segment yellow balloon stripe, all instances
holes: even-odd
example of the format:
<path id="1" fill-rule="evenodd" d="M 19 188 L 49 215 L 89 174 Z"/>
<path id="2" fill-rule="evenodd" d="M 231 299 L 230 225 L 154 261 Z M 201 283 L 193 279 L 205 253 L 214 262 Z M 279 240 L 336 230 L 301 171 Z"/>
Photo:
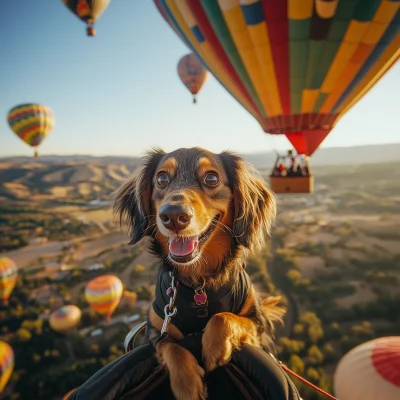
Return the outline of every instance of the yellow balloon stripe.
<path id="1" fill-rule="evenodd" d="M 237 51 L 241 58 L 252 83 L 263 106 L 265 114 L 269 116 L 269 112 L 273 110 L 274 107 L 271 99 L 263 89 L 263 76 L 260 70 L 257 56 L 252 44 L 244 17 L 239 3 L 238 2 L 232 7 L 228 9 L 224 7 L 224 1 L 218 0 L 227 27 L 235 44 Z"/>
<path id="2" fill-rule="evenodd" d="M 301 20 L 311 18 L 313 10 L 314 0 L 289 0 L 288 5 L 288 18 L 294 20 Z"/>

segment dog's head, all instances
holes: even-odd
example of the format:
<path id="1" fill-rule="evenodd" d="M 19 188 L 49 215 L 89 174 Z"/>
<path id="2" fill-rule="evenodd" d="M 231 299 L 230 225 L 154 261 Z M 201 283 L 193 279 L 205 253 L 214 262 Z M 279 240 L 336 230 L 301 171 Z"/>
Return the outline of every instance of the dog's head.
<path id="1" fill-rule="evenodd" d="M 275 200 L 262 181 L 254 175 L 254 171 L 243 159 L 229 152 L 217 154 L 198 148 L 189 148 L 166 153 L 161 150 L 154 150 L 148 154 L 144 165 L 135 176 L 126 182 L 117 192 L 114 207 L 121 220 L 130 226 L 131 243 L 135 243 L 148 234 L 152 237 L 161 255 L 175 267 L 202 266 L 203 273 L 212 271 L 220 266 L 226 258 L 244 248 L 251 250 L 262 242 L 269 232 L 276 213 Z"/>

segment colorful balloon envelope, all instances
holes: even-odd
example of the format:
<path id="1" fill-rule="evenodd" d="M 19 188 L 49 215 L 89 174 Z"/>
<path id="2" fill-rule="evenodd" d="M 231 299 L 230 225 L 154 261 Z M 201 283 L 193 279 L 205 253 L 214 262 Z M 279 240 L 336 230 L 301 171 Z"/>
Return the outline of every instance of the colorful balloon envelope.
<path id="1" fill-rule="evenodd" d="M 201 63 L 197 56 L 193 54 L 188 54 L 181 58 L 178 64 L 178 74 L 181 80 L 188 89 L 193 95 L 193 103 L 196 103 L 196 95 L 200 90 L 204 84 L 209 74 L 207 70 Z"/>
<path id="2" fill-rule="evenodd" d="M 110 4 L 111 0 L 62 0 L 63 2 L 76 16 L 87 24 L 87 36 L 95 36 L 95 30 L 93 26 L 95 22 Z"/>
<path id="3" fill-rule="evenodd" d="M 123 285 L 120 279 L 113 275 L 104 275 L 93 279 L 86 285 L 85 292 L 85 296 L 92 309 L 102 315 L 104 315 L 109 320 L 115 309 L 119 304 L 123 291 Z"/>
<path id="4" fill-rule="evenodd" d="M 75 388 L 73 389 L 68 392 L 63 396 L 62 400 L 67 400 L 69 396 L 77 390 L 77 388 Z"/>
<path id="5" fill-rule="evenodd" d="M 396 399 L 400 399 L 400 336 L 384 337 L 366 342 L 354 348 L 343 357 L 337 366 L 334 377 L 334 390 L 337 397 L 341 400 L 357 400 L 366 399 L 371 400 Z"/>
<path id="6" fill-rule="evenodd" d="M 258 121 L 267 134 L 285 134 L 299 154 L 311 155 L 315 151 L 341 117 L 365 95 L 394 64 L 400 55 L 399 11 L 400 3 L 395 0 L 175 0 L 153 0 L 164 18 L 188 47 L 196 54 L 219 81 Z"/>
<path id="7" fill-rule="evenodd" d="M 30 146 L 36 149 L 50 133 L 54 126 L 54 114 L 50 107 L 43 105 L 35 104 L 22 104 L 11 109 L 8 114 L 8 122 L 11 128 L 17 136 Z M 38 157 L 38 152 L 35 150 L 35 156 Z"/>
<path id="8" fill-rule="evenodd" d="M 67 305 L 60 308 L 56 310 L 50 315 L 49 322 L 51 328 L 55 331 L 61 333 L 65 333 L 75 328 L 79 324 L 81 317 L 81 310 L 77 306 L 73 305 Z"/>
<path id="9" fill-rule="evenodd" d="M 0 260 L 0 298 L 3 302 L 3 303 L 7 304 L 9 298 L 14 288 L 17 281 L 18 275 L 18 270 L 16 264 L 10 259 L 3 256 Z"/>
<path id="10" fill-rule="evenodd" d="M 10 378 L 13 371 L 14 365 L 14 353 L 10 345 L 4 341 L 0 341 L 0 393 L 3 391 Z"/>

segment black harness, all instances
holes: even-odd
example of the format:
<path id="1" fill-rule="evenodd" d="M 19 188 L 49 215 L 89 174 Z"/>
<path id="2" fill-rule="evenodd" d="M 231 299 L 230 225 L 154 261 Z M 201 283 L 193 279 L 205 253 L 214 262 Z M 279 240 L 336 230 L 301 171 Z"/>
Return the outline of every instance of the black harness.
<path id="1" fill-rule="evenodd" d="M 198 292 L 194 287 L 189 286 L 178 279 L 177 294 L 175 301 L 175 305 L 177 312 L 171 321 L 182 333 L 185 336 L 196 333 L 201 333 L 205 328 L 208 322 L 213 315 L 223 312 L 231 312 L 237 315 L 241 310 L 250 292 L 252 284 L 250 278 L 243 268 L 239 273 L 223 286 L 216 291 L 205 284 L 204 291 L 206 295 L 206 301 L 204 304 L 196 303 L 195 297 Z M 164 311 L 165 305 L 169 303 L 170 298 L 167 292 L 171 285 L 171 278 L 166 267 L 162 266 L 159 270 L 156 288 L 155 299 L 152 306 L 156 314 L 163 320 L 165 316 Z"/>

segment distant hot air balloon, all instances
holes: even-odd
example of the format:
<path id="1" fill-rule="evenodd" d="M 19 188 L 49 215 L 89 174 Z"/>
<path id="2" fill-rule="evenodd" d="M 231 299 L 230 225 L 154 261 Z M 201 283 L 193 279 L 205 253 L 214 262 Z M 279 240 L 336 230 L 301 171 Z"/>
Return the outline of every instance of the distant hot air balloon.
<path id="1" fill-rule="evenodd" d="M 22 104 L 11 109 L 8 114 L 8 122 L 11 128 L 16 134 L 20 138 L 26 143 L 36 149 L 41 143 L 50 133 L 54 125 L 54 115 L 52 110 L 48 106 L 31 103 L 33 104 Z M 35 157 L 38 157 L 38 151 L 35 151 Z"/>
<path id="2" fill-rule="evenodd" d="M 65 5 L 79 18 L 87 24 L 87 36 L 95 36 L 96 34 L 95 30 L 93 26 L 95 22 L 105 10 L 108 6 L 111 0 L 62 0 Z"/>
<path id="3" fill-rule="evenodd" d="M 113 275 L 104 275 L 93 279 L 86 285 L 85 292 L 85 296 L 92 309 L 102 315 L 104 315 L 109 320 L 112 314 L 119 303 L 123 292 L 123 285 L 120 279 Z"/>
<path id="4" fill-rule="evenodd" d="M 397 60 L 400 54 L 400 5 L 399 1 L 383 0 L 201 0 L 154 0 L 161 14 L 181 39 L 200 59 L 217 79 L 257 120 L 267 134 L 285 134 L 299 154 L 311 155 L 319 146 L 340 118 L 370 90 Z"/>
<path id="5" fill-rule="evenodd" d="M 193 103 L 196 103 L 196 95 L 200 90 L 204 84 L 209 74 L 206 68 L 200 62 L 196 55 L 192 54 L 189 54 L 183 57 L 182 57 L 178 64 L 178 74 L 180 78 L 185 85 L 192 94 L 193 96 Z"/>
<path id="6" fill-rule="evenodd" d="M 132 308 L 135 306 L 137 299 L 137 295 L 135 292 L 127 291 L 129 290 L 124 290 L 123 293 L 123 297 L 127 305 L 131 308 Z"/>
<path id="7" fill-rule="evenodd" d="M 73 305 L 66 305 L 68 306 L 63 306 L 56 310 L 50 315 L 49 322 L 51 328 L 55 331 L 61 333 L 65 333 L 75 328 L 79 324 L 81 317 L 81 310 L 77 306 Z"/>
<path id="8" fill-rule="evenodd" d="M 0 341 L 0 393 L 3 391 L 12 373 L 14 366 L 14 353 L 10 345 L 4 341 Z"/>
<path id="9" fill-rule="evenodd" d="M 341 400 L 357 400 L 366 399 L 371 400 L 396 399 L 400 399 L 400 336 L 393 336 L 391 337 L 383 337 L 366 342 L 356 347 L 347 353 L 340 361 L 336 369 L 334 377 L 334 390 L 337 397 Z"/>
<path id="10" fill-rule="evenodd" d="M 0 260 L 0 298 L 6 305 L 10 296 L 15 286 L 17 280 L 18 274 L 18 270 L 15 263 L 10 259 L 3 256 Z"/>
<path id="11" fill-rule="evenodd" d="M 77 388 L 75 388 L 71 390 L 66 393 L 61 400 L 67 400 L 69 396 L 77 390 Z"/>

